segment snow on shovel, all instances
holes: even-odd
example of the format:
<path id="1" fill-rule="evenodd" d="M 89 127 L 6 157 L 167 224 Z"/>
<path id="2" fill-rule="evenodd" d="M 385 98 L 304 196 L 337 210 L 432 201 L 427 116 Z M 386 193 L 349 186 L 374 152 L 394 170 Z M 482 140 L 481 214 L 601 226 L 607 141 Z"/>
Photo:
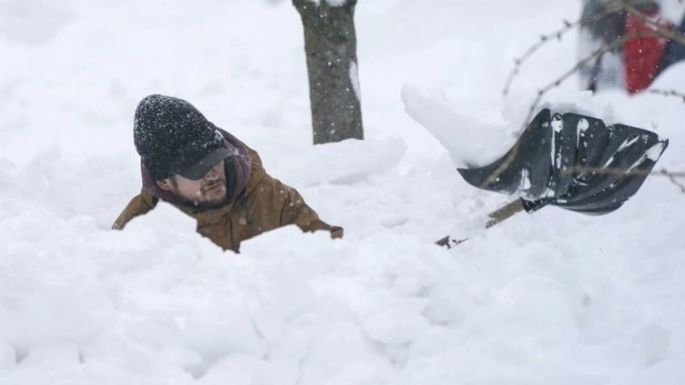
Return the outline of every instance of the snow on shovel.
<path id="1" fill-rule="evenodd" d="M 495 225 L 522 211 L 531 213 L 549 204 L 577 212 L 600 215 L 615 211 L 638 190 L 668 145 L 668 140 L 660 138 L 654 132 L 620 124 L 606 126 L 602 120 L 573 113 L 551 113 L 549 109 L 543 109 L 536 116 L 511 149 L 495 162 L 483 167 L 458 169 L 461 175 L 469 184 L 486 190 L 518 195 L 519 199 L 489 214 L 485 229 Z M 446 236 L 435 243 L 450 248 L 466 240 Z"/>

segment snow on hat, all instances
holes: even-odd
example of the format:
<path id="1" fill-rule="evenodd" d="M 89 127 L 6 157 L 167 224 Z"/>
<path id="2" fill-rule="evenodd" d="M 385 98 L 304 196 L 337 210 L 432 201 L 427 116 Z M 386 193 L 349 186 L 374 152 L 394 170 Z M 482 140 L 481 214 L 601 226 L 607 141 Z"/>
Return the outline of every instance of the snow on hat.
<path id="1" fill-rule="evenodd" d="M 134 124 L 134 144 L 143 164 L 154 180 L 164 179 L 176 174 L 186 175 L 192 179 L 199 179 L 197 174 L 205 174 L 197 167 L 210 169 L 213 164 L 209 160 L 217 161 L 231 155 L 223 146 L 223 137 L 214 125 L 210 122 L 192 105 L 186 101 L 178 98 L 161 95 L 151 95 L 144 98 L 138 105 L 135 113 Z"/>

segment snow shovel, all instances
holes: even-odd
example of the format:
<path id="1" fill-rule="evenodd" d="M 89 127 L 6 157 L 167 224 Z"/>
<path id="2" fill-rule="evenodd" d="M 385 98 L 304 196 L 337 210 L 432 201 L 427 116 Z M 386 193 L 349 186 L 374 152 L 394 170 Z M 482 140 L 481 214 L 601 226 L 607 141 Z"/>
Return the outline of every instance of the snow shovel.
<path id="1" fill-rule="evenodd" d="M 549 205 L 587 214 L 602 215 L 614 211 L 635 194 L 651 171 L 667 146 L 669 141 L 647 130 L 620 124 L 606 126 L 602 120 L 573 113 L 551 113 L 549 109 L 543 109 L 536 116 L 514 145 L 504 156 L 484 167 L 458 169 L 459 173 L 470 184 L 481 189 L 520 196 L 517 200 L 489 214 L 485 228 L 491 227 L 522 211 L 530 213 Z M 435 243 L 450 248 L 466 240 L 446 236 Z"/>

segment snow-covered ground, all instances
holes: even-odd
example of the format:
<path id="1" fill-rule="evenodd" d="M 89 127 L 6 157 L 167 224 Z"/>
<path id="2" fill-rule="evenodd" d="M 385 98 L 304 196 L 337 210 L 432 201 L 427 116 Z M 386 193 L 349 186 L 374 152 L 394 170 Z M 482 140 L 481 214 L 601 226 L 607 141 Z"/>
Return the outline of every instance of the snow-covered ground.
<path id="1" fill-rule="evenodd" d="M 0 385 L 75 384 L 322 384 L 335 385 L 388 384 L 681 384 L 685 375 L 685 194 L 666 177 L 652 177 L 626 206 L 605 217 L 586 217 L 549 207 L 533 215 L 520 215 L 486 232 L 475 232 L 483 215 L 511 199 L 477 190 L 459 179 L 447 149 L 472 149 L 466 156 L 480 155 L 514 138 L 536 89 L 574 65 L 576 35 L 548 45 L 525 66 L 507 98 L 500 93 L 513 62 L 541 33 L 552 31 L 580 14 L 580 1 L 520 0 L 516 1 L 360 0 L 357 9 L 360 83 L 367 140 L 312 147 L 302 32 L 299 17 L 289 1 L 227 0 L 190 1 L 0 0 Z M 268 172 L 297 188 L 326 221 L 346 227 L 345 240 L 332 241 L 324 234 L 307 235 L 286 227 L 243 243 L 241 255 L 224 252 L 194 233 L 194 222 L 166 204 L 117 233 L 108 228 L 139 187 L 138 158 L 132 143 L 132 115 L 138 100 L 153 92 L 187 98 L 215 123 L 233 133 L 261 152 Z M 685 105 L 677 99 L 645 94 L 630 98 L 616 91 L 593 97 L 577 92 L 574 78 L 549 95 L 546 102 L 569 104 L 607 119 L 652 129 L 672 140 L 656 169 L 685 170 Z M 654 87 L 685 90 L 685 63 L 668 70 Z M 448 252 L 432 242 L 447 234 L 476 234 L 469 241 Z M 440 129 L 444 146 L 406 112 Z"/>

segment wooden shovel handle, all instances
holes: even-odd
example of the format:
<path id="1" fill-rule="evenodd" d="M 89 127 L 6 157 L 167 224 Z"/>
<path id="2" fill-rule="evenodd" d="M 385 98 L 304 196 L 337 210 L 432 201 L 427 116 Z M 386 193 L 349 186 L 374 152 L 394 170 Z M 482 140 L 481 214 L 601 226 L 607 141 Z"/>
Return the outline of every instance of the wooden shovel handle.
<path id="1" fill-rule="evenodd" d="M 516 200 L 488 214 L 488 220 L 486 223 L 485 228 L 487 229 L 503 221 L 524 210 L 524 206 L 521 199 Z M 449 249 L 462 243 L 469 238 L 455 239 L 450 236 L 446 236 L 435 242 L 437 245 L 446 247 Z"/>

